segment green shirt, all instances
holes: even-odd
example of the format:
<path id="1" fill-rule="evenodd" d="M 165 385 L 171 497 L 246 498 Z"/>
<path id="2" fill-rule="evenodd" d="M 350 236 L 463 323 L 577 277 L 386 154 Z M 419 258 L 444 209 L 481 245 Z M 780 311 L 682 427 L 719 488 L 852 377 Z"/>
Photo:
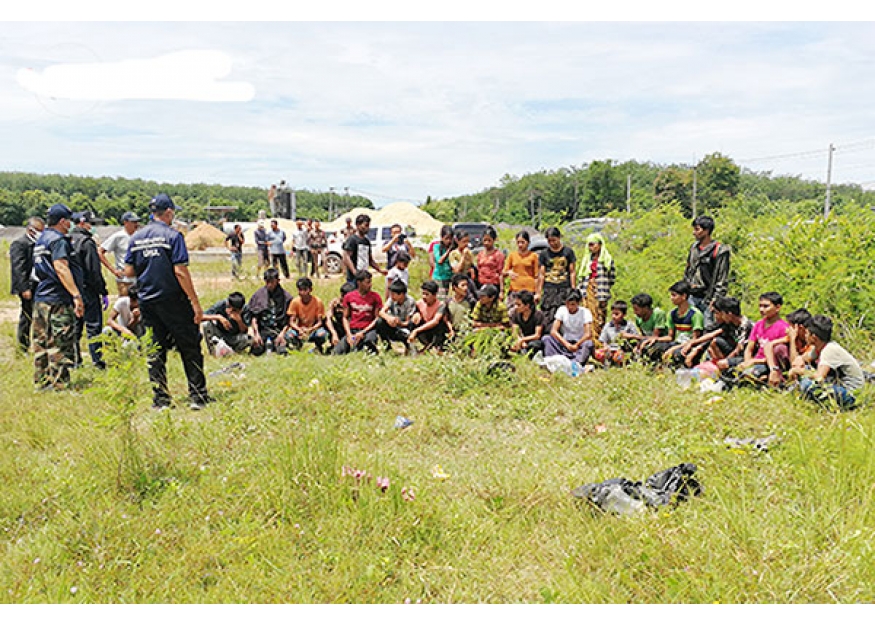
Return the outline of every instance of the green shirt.
<path id="1" fill-rule="evenodd" d="M 642 335 L 647 336 L 655 336 L 654 330 L 658 329 L 662 330 L 662 335 L 667 334 L 668 324 L 665 312 L 658 307 L 653 309 L 650 317 L 647 322 L 636 316 L 635 321 Z"/>
<path id="2" fill-rule="evenodd" d="M 463 336 L 471 330 L 471 324 L 470 314 L 471 310 L 467 301 L 463 300 L 458 302 L 451 298 L 447 301 L 447 308 L 450 321 L 455 332 L 458 336 Z"/>

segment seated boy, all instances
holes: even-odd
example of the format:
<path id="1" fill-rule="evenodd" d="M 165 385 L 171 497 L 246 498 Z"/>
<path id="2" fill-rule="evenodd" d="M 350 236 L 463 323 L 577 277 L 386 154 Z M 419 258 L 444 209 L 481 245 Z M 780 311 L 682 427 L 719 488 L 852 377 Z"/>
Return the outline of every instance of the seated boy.
<path id="1" fill-rule="evenodd" d="M 133 285 L 128 288 L 128 296 L 121 296 L 115 301 L 103 333 L 114 332 L 128 339 L 141 338 L 145 333 L 145 327 L 141 320 L 141 315 L 139 305 L 137 286 Z"/>
<path id="2" fill-rule="evenodd" d="M 414 346 L 417 339 L 422 343 L 425 349 L 433 348 L 439 352 L 443 349 L 449 329 L 446 320 L 446 307 L 438 298 L 439 285 L 434 280 L 428 280 L 421 285 L 422 299 L 417 304 L 421 324 L 411 331 L 408 341 L 409 345 Z"/>
<path id="3" fill-rule="evenodd" d="M 808 343 L 806 325 L 812 316 L 806 309 L 800 308 L 789 314 L 786 318 L 789 325 L 787 329 L 789 356 L 791 371 L 796 370 L 811 368 L 817 357 L 816 350 Z"/>
<path id="4" fill-rule="evenodd" d="M 740 302 L 734 297 L 717 297 L 713 303 L 714 325 L 708 327 L 701 336 L 688 342 L 681 350 L 686 366 L 690 367 L 704 355 L 715 364 L 720 371 L 725 371 L 744 361 L 742 355 L 746 341 L 752 328 L 752 323 L 741 314 Z"/>
<path id="5" fill-rule="evenodd" d="M 355 275 L 356 289 L 346 294 L 343 299 L 344 315 L 343 319 L 344 335 L 334 349 L 334 354 L 339 355 L 346 354 L 352 351 L 359 351 L 364 348 L 373 353 L 377 353 L 377 340 L 376 325 L 379 313 L 383 304 L 382 299 L 378 293 L 372 290 L 372 274 L 366 270 L 360 270 Z"/>
<path id="6" fill-rule="evenodd" d="M 577 289 L 572 289 L 565 298 L 565 304 L 559 307 L 555 314 L 550 334 L 544 340 L 544 352 L 545 356 L 561 355 L 584 366 L 591 355 L 594 345 L 592 338 L 592 314 L 587 308 L 580 305 L 582 298 L 581 292 Z"/>
<path id="7" fill-rule="evenodd" d="M 833 325 L 830 318 L 822 315 L 813 315 L 806 325 L 807 341 L 819 355 L 815 372 L 805 372 L 799 382 L 799 387 L 803 397 L 820 403 L 832 399 L 842 408 L 852 408 L 856 402 L 854 393 L 863 386 L 865 380 L 863 372 L 857 360 L 845 349 L 832 340 Z"/>
<path id="8" fill-rule="evenodd" d="M 331 347 L 336 347 L 345 332 L 343 324 L 344 310 L 343 303 L 343 299 L 346 294 L 355 290 L 355 284 L 352 282 L 345 282 L 340 289 L 340 295 L 329 302 L 328 312 L 325 325 L 330 335 Z"/>
<path id="9" fill-rule="evenodd" d="M 471 316 L 472 326 L 475 331 L 484 328 L 493 328 L 510 329 L 510 321 L 505 304 L 499 300 L 499 292 L 497 286 L 490 284 L 482 286 L 478 293 L 478 301 L 474 306 Z"/>
<path id="10" fill-rule="evenodd" d="M 532 358 L 538 353 L 544 353 L 544 343 L 542 339 L 545 319 L 542 311 L 536 309 L 533 293 L 527 290 L 523 290 L 514 293 L 516 300 L 513 314 L 510 315 L 514 342 L 510 348 L 511 352 L 525 354 Z"/>
<path id="11" fill-rule="evenodd" d="M 636 331 L 620 333 L 622 338 L 634 344 L 634 353 L 640 355 L 642 351 L 642 342 L 651 337 L 658 337 L 667 334 L 668 328 L 665 311 L 653 305 L 652 297 L 646 293 L 640 293 L 632 297 L 631 302 L 635 318 Z"/>
<path id="12" fill-rule="evenodd" d="M 631 335 L 637 335 L 637 328 L 631 321 L 626 319 L 628 304 L 622 300 L 618 300 L 611 305 L 611 319 L 602 330 L 599 339 L 603 347 L 597 350 L 594 356 L 597 361 L 606 365 L 614 364 L 621 365 L 625 363 L 625 352 L 629 344 L 625 337 Z"/>
<path id="13" fill-rule="evenodd" d="M 245 351 L 251 347 L 251 338 L 248 332 L 251 321 L 251 317 L 244 295 L 239 292 L 233 292 L 227 298 L 216 303 L 205 311 L 202 318 L 201 331 L 211 354 L 215 355 L 215 346 L 221 340 L 238 353 Z"/>
<path id="14" fill-rule="evenodd" d="M 685 364 L 680 351 L 687 342 L 702 335 L 704 328 L 704 317 L 702 311 L 689 305 L 690 285 L 682 280 L 672 285 L 669 289 L 670 298 L 675 308 L 670 311 L 667 321 L 668 331 L 667 336 L 651 337 L 642 342 L 642 350 L 654 360 L 659 359 L 660 355 L 663 362 L 670 362 L 677 367 Z"/>
<path id="15" fill-rule="evenodd" d="M 784 301 L 781 295 L 775 292 L 766 292 L 759 297 L 759 310 L 761 318 L 752 328 L 744 353 L 744 360 L 739 366 L 739 371 L 746 376 L 760 382 L 768 381 L 771 386 L 779 386 L 783 381 L 782 370 L 789 370 L 789 353 L 787 331 L 789 325 L 779 314 Z"/>
<path id="16" fill-rule="evenodd" d="M 408 267 L 411 259 L 409 254 L 405 251 L 401 251 L 397 255 L 395 263 L 388 271 L 386 278 L 386 285 L 385 300 L 390 300 L 390 287 L 396 280 L 400 280 L 409 290 L 409 272 Z"/>
<path id="17" fill-rule="evenodd" d="M 400 341 L 407 346 L 409 337 L 412 330 L 419 323 L 419 315 L 415 300 L 407 294 L 407 285 L 399 279 L 391 283 L 389 287 L 389 296 L 380 311 L 376 326 L 377 335 L 387 343 L 394 341 Z"/>
<path id="18" fill-rule="evenodd" d="M 447 300 L 445 309 L 449 340 L 462 340 L 472 330 L 471 319 L 471 306 L 468 296 L 468 278 L 462 274 L 456 274 L 452 276 L 450 296 Z"/>
<path id="19" fill-rule="evenodd" d="M 313 284 L 309 277 L 301 277 L 297 281 L 298 296 L 293 299 L 287 310 L 288 320 L 282 334 L 290 348 L 300 349 L 305 342 L 313 342 L 318 353 L 324 353 L 324 346 L 328 339 L 328 331 L 325 326 L 326 318 L 324 305 L 320 298 L 312 294 Z"/>

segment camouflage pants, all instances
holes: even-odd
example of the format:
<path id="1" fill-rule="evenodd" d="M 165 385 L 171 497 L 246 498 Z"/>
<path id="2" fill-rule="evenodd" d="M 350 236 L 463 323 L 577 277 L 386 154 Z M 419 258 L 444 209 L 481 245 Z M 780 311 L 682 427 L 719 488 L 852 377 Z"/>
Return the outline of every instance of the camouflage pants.
<path id="1" fill-rule="evenodd" d="M 44 302 L 34 302 L 32 336 L 35 370 L 34 381 L 38 388 L 52 387 L 61 389 L 70 382 L 70 369 L 74 366 L 75 352 L 75 337 L 76 319 L 73 307 L 62 304 L 52 304 Z"/>

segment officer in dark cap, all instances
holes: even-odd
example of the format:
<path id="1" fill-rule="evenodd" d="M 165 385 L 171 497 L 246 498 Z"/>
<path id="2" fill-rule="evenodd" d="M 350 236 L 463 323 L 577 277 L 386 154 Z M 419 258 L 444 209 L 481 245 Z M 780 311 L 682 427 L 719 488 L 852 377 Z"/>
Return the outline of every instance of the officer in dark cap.
<path id="1" fill-rule="evenodd" d="M 66 388 L 70 380 L 70 369 L 74 366 L 75 354 L 75 322 L 85 314 L 82 295 L 83 274 L 68 234 L 71 225 L 72 213 L 68 207 L 57 203 L 48 209 L 47 226 L 35 242 L 33 270 L 38 282 L 34 295 L 33 323 L 32 327 L 35 370 L 35 384 L 39 390 Z"/>
<path id="2" fill-rule="evenodd" d="M 151 199 L 149 207 L 153 218 L 148 225 L 132 234 L 125 259 L 127 276 L 137 278 L 141 316 L 145 327 L 152 330 L 157 352 L 149 359 L 149 377 L 153 387 L 153 409 L 169 408 L 171 402 L 166 375 L 166 353 L 173 344 L 180 353 L 188 383 L 190 407 L 198 411 L 212 400 L 207 391 L 199 326 L 204 315 L 188 269 L 189 258 L 184 238 L 181 233 L 171 227 L 176 208 L 168 194 L 160 193 Z"/>
<path id="3" fill-rule="evenodd" d="M 11 293 L 19 297 L 21 305 L 20 313 L 16 337 L 21 351 L 26 353 L 30 347 L 30 338 L 33 313 L 33 296 L 36 289 L 37 283 L 33 278 L 33 251 L 36 240 L 45 227 L 45 221 L 40 217 L 33 216 L 28 220 L 25 234 L 12 242 L 9 247 L 10 265 L 10 277 Z"/>
<path id="4" fill-rule="evenodd" d="M 108 307 L 108 291 L 102 272 L 102 267 L 97 245 L 92 233 L 91 215 L 85 211 L 73 214 L 74 226 L 70 233 L 72 243 L 83 272 L 83 287 L 82 292 L 84 307 L 84 316 L 77 321 L 75 337 L 76 355 L 76 367 L 82 364 L 81 348 L 80 344 L 83 330 L 86 330 L 89 351 L 93 364 L 100 369 L 107 367 L 103 361 L 99 343 L 92 340 L 101 335 L 103 324 L 102 311 Z"/>

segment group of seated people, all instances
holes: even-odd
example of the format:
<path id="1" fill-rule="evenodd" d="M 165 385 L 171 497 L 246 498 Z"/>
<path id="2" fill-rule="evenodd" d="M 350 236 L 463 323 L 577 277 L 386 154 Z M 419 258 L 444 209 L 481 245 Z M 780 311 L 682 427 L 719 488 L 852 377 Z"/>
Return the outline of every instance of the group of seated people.
<path id="1" fill-rule="evenodd" d="M 667 313 L 654 305 L 652 297 L 644 292 L 630 298 L 634 320 L 627 318 L 629 306 L 623 300 L 612 302 L 609 319 L 598 337 L 592 335 L 592 313 L 582 304 L 583 294 L 572 288 L 548 324 L 531 291 L 515 291 L 507 304 L 501 300 L 498 287 L 487 283 L 471 294 L 467 275 L 454 274 L 446 300 L 439 298 L 440 287 L 433 279 L 421 283 L 421 299 L 412 298 L 404 279 L 389 281 L 385 299 L 372 289 L 372 273 L 360 270 L 353 281 L 342 284 L 339 295 L 326 305 L 313 292 L 313 283 L 307 276 L 297 279 L 297 297 L 281 286 L 279 272 L 272 267 L 264 272 L 264 285 L 248 300 L 238 291 L 205 310 L 201 330 L 212 354 L 249 351 L 255 357 L 271 351 L 281 354 L 311 344 L 311 352 L 340 355 L 363 349 L 376 354 L 381 344 L 399 343 L 409 355 L 425 349 L 439 353 L 471 333 L 493 327 L 508 332 L 508 352 L 527 355 L 561 356 L 585 366 L 622 366 L 633 360 L 669 368 L 699 368 L 708 375 L 760 385 L 797 387 L 806 398 L 822 401 L 829 399 L 846 408 L 855 405 L 855 395 L 865 382 L 864 372 L 851 354 L 832 339 L 833 324 L 830 318 L 799 309 L 782 318 L 783 297 L 772 291 L 759 296 L 760 321 L 753 323 L 742 314 L 739 299 L 719 296 L 713 303 L 714 324 L 705 328 L 703 312 L 689 304 L 690 286 L 682 280 L 668 288 L 673 308 Z M 108 328 L 127 337 L 143 336 L 138 312 L 136 287 L 126 297 L 118 299 L 109 317 Z"/>

